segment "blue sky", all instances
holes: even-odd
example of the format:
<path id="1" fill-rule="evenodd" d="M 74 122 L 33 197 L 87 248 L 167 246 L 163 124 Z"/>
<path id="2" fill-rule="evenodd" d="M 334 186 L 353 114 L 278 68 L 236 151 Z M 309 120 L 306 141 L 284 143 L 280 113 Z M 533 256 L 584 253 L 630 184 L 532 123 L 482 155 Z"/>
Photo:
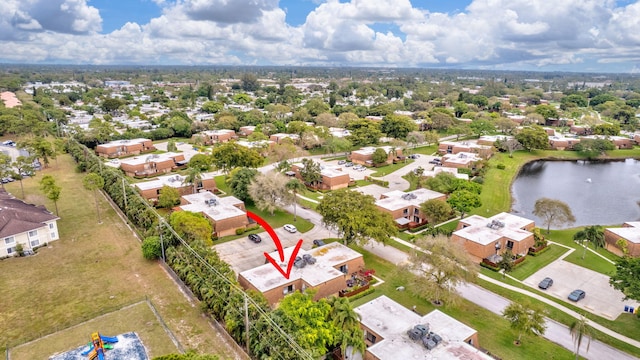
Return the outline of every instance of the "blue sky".
<path id="1" fill-rule="evenodd" d="M 640 62 L 640 34 L 640 3 L 628 0 L 563 0 L 550 6 L 547 0 L 223 0 L 5 0 L 0 3 L 0 47 L 12 50 L 0 53 L 0 62 L 21 63 L 118 64 L 279 65 L 417 67 L 511 70 L 618 72 L 636 71 Z"/>

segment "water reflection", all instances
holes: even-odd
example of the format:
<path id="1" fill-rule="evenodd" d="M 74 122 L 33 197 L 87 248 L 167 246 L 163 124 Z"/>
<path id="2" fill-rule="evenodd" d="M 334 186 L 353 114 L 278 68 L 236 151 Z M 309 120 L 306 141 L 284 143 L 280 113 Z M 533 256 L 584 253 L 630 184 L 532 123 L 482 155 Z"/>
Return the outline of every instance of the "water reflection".
<path id="1" fill-rule="evenodd" d="M 535 201 L 542 197 L 557 199 L 566 202 L 571 208 L 576 218 L 576 223 L 572 226 L 592 225 L 596 224 L 605 225 L 621 224 L 626 221 L 636 221 L 640 219 L 640 161 L 628 159 L 623 161 L 537 161 L 525 164 L 513 184 L 512 189 L 513 200 L 512 212 L 534 220 L 540 225 L 543 223 L 532 214 Z"/>

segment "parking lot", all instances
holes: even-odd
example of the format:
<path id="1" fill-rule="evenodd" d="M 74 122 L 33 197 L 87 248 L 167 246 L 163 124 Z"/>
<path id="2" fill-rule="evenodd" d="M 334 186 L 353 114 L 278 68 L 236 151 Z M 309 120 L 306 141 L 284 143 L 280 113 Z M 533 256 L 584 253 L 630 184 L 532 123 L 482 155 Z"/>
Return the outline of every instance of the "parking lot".
<path id="1" fill-rule="evenodd" d="M 624 295 L 609 285 L 609 276 L 590 270 L 563 260 L 558 260 L 543 268 L 528 278 L 524 280 L 524 283 L 533 287 L 537 288 L 540 281 L 546 277 L 552 278 L 554 282 L 552 286 L 546 290 L 540 290 L 565 301 L 571 303 L 585 310 L 612 320 L 618 317 L 623 311 L 625 305 L 638 307 L 640 303 L 631 300 L 623 301 Z M 580 289 L 586 292 L 586 297 L 575 304 L 567 299 L 568 295 L 575 289 Z"/>
<path id="2" fill-rule="evenodd" d="M 277 250 L 275 244 L 267 232 L 258 233 L 262 240 L 260 243 L 255 243 L 244 237 L 213 246 L 222 260 L 228 263 L 237 274 L 243 271 L 265 264 L 266 260 L 264 253 L 268 253 Z M 321 239 L 328 236 L 329 232 L 316 226 L 311 230 L 303 234 L 299 232 L 294 233 L 290 233 L 281 228 L 274 229 L 282 244 L 283 248 L 295 246 L 299 239 L 303 239 L 302 249 L 312 249 L 314 239 Z"/>

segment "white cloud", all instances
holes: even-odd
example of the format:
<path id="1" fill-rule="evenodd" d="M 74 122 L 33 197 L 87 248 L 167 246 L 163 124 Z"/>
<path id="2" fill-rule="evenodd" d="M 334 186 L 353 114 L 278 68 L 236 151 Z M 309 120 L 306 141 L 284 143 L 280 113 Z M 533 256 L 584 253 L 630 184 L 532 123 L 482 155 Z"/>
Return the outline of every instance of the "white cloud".
<path id="1" fill-rule="evenodd" d="M 122 28 L 107 34 L 99 34 L 102 20 L 97 9 L 89 5 L 89 0 L 5 0 L 0 3 L 0 46 L 14 48 L 9 54 L 0 55 L 0 61 L 48 61 L 90 63 L 135 63 L 238 64 L 242 63 L 310 65 L 314 64 L 402 66 L 446 65 L 470 67 L 519 68 L 579 64 L 587 59 L 601 58 L 603 63 L 615 62 L 616 56 L 637 62 L 640 57 L 640 3 L 617 8 L 614 0 L 561 0 L 551 4 L 543 0 L 475 0 L 464 10 L 452 14 L 436 13 L 412 6 L 410 0 L 326 0 L 306 0 L 318 5 L 308 15 L 304 24 L 295 27 L 287 24 L 285 10 L 279 7 L 279 0 L 151 0 L 163 9 L 163 14 L 145 24 L 126 23 Z"/>

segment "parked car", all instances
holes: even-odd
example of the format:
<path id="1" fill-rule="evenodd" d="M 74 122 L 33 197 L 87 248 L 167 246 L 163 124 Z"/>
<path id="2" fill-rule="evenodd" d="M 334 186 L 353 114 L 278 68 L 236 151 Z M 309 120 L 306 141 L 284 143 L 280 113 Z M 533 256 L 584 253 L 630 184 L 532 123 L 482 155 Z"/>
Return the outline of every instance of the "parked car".
<path id="1" fill-rule="evenodd" d="M 572 301 L 576 302 L 584 298 L 585 298 L 586 294 L 585 291 L 578 289 L 576 289 L 569 294 L 568 299 Z"/>
<path id="2" fill-rule="evenodd" d="M 413 159 L 417 159 L 421 156 L 418 154 L 411 154 L 413 155 L 409 155 L 408 158 Z"/>
<path id="3" fill-rule="evenodd" d="M 346 164 L 346 160 L 339 160 L 338 163 L 338 165 L 341 165 Z"/>
<path id="4" fill-rule="evenodd" d="M 297 232 L 297 228 L 294 225 L 290 224 L 286 224 L 283 226 L 284 230 L 285 230 L 291 233 L 295 233 Z"/>
<path id="5" fill-rule="evenodd" d="M 552 278 L 546 277 L 539 283 L 538 287 L 545 290 L 552 286 L 553 284 L 553 280 L 551 279 Z"/>
<path id="6" fill-rule="evenodd" d="M 345 165 L 345 167 L 352 167 L 353 165 L 353 163 L 351 162 L 347 162 L 343 165 Z"/>
<path id="7" fill-rule="evenodd" d="M 260 243 L 262 240 L 260 236 L 256 234 L 251 234 L 249 235 L 248 236 L 249 240 L 250 240 L 255 243 Z"/>
<path id="8" fill-rule="evenodd" d="M 435 158 L 431 160 L 430 159 L 429 163 L 434 164 L 441 164 L 441 160 L 439 158 Z"/>
<path id="9" fill-rule="evenodd" d="M 317 239 L 313 240 L 314 247 L 315 246 L 321 246 L 325 245 L 325 242 L 321 239 Z"/>

